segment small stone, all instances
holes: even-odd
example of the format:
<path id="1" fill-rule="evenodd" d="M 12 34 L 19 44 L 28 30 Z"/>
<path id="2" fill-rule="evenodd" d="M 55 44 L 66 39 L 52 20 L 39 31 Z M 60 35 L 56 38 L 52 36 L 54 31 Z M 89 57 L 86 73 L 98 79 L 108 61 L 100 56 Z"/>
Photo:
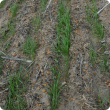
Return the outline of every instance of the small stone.
<path id="1" fill-rule="evenodd" d="M 65 85 L 66 83 L 67 82 L 63 82 L 62 85 Z"/>

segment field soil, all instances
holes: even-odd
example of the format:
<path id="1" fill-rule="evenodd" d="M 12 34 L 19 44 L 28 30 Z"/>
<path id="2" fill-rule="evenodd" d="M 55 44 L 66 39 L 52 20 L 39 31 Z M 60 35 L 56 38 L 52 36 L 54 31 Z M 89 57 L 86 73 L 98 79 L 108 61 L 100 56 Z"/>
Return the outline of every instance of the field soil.
<path id="1" fill-rule="evenodd" d="M 34 17 L 39 15 L 40 7 L 39 9 L 40 0 L 27 0 L 22 2 L 22 4 L 18 3 L 19 7 L 19 10 L 14 18 L 14 21 L 12 21 L 15 27 L 15 31 L 16 31 L 14 36 L 8 36 L 7 40 L 4 40 L 2 33 L 0 33 L 0 39 L 3 43 L 3 46 L 0 42 L 0 50 L 10 57 L 14 57 L 22 59 L 26 59 L 31 60 L 31 57 L 25 54 L 19 47 L 23 46 L 29 35 L 36 41 L 39 41 L 38 46 L 36 50 L 35 59 L 32 63 L 28 63 L 21 61 L 12 60 L 4 59 L 4 63 L 0 80 L 0 92 L 7 88 L 8 84 L 9 77 L 16 73 L 21 65 L 22 70 L 22 74 L 28 75 L 30 77 L 30 81 L 26 86 L 27 90 L 25 94 L 21 96 L 26 100 L 27 104 L 27 110 L 49 110 L 51 105 L 50 104 L 50 98 L 44 86 L 45 84 L 48 88 L 50 83 L 52 83 L 52 72 L 50 68 L 50 65 L 54 64 L 54 49 L 53 45 L 57 39 L 56 25 L 58 24 L 58 10 L 59 2 L 56 0 L 52 0 L 52 1 L 45 13 L 40 13 L 42 17 L 41 21 L 41 25 L 38 31 L 33 31 L 34 29 L 31 23 L 31 21 Z M 100 101 L 104 103 L 102 108 L 101 106 L 101 110 L 106 110 L 110 106 L 109 102 L 104 99 L 109 100 L 110 82 L 110 77 L 109 73 L 105 73 L 101 74 L 100 71 L 100 66 L 95 63 L 94 67 L 90 61 L 89 51 L 90 52 L 89 48 L 91 47 L 91 41 L 92 39 L 96 49 L 100 49 L 97 44 L 97 38 L 94 38 L 91 33 L 92 30 L 89 28 L 89 24 L 86 19 L 86 13 L 85 11 L 87 3 L 91 2 L 91 0 L 69 0 L 67 5 L 70 9 L 71 33 L 70 38 L 71 36 L 71 47 L 69 53 L 71 57 L 70 60 L 70 64 L 68 72 L 69 78 L 64 80 L 60 79 L 61 83 L 66 87 L 61 93 L 59 97 L 62 99 L 59 106 L 57 110 L 99 110 Z M 109 47 L 110 39 L 109 35 L 110 31 L 110 4 L 99 14 L 99 18 L 103 24 L 105 31 L 106 29 L 106 34 L 103 40 L 105 40 L 107 47 L 107 51 L 110 51 L 110 45 Z M 9 10 L 12 3 L 17 1 L 12 0 L 8 0 L 4 6 L 4 7 L 0 9 L 0 30 L 4 30 L 4 28 L 7 33 L 9 30 L 5 28 L 8 22 L 11 15 Z M 8 96 L 8 91 L 0 93 L 0 105 L 3 109 L 5 106 L 6 100 Z M 96 4 L 99 10 L 107 3 L 105 0 L 97 0 Z M 4 51 L 3 49 L 5 48 L 8 41 L 10 44 L 9 48 Z M 36 77 L 39 72 L 40 75 L 37 79 Z M 98 99 L 100 94 L 100 100 Z M 49 0 L 46 5 L 47 7 Z"/>

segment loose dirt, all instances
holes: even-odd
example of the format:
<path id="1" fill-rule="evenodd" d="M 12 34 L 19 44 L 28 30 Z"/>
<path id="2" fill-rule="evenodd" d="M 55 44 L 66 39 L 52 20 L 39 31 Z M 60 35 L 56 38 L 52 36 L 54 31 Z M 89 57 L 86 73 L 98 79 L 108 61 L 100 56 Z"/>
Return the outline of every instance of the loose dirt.
<path id="1" fill-rule="evenodd" d="M 22 59 L 26 58 L 30 60 L 30 57 L 23 53 L 23 51 L 19 49 L 24 43 L 27 39 L 30 34 L 32 39 L 39 41 L 39 47 L 36 51 L 35 59 L 31 66 L 29 66 L 31 63 L 27 63 L 19 61 L 11 61 L 4 59 L 4 64 L 2 72 L 0 79 L 0 91 L 4 90 L 4 88 L 7 88 L 9 75 L 12 75 L 19 70 L 18 69 L 22 64 L 22 70 L 24 71 L 29 65 L 28 72 L 23 74 L 28 74 L 30 77 L 30 81 L 26 88 L 27 88 L 27 92 L 23 95 L 27 102 L 27 110 L 48 110 L 50 107 L 49 98 L 51 97 L 48 95 L 44 85 L 48 86 L 52 81 L 52 72 L 50 67 L 54 62 L 54 56 L 53 52 L 54 50 L 53 45 L 57 38 L 56 27 L 57 22 L 58 24 L 58 17 L 57 13 L 58 9 L 57 6 L 59 5 L 57 1 L 53 0 L 46 12 L 41 21 L 41 26 L 39 30 L 33 33 L 33 28 L 31 23 L 31 19 L 36 15 L 39 16 L 39 8 L 40 0 L 26 0 L 20 5 L 19 3 L 19 10 L 14 20 L 18 21 L 15 26 L 16 32 L 14 36 L 9 36 L 7 41 L 4 40 L 2 35 L 0 32 L 0 40 L 3 39 L 3 45 L 0 46 L 0 50 L 3 51 L 3 47 L 5 47 L 8 40 L 10 43 L 10 47 L 4 53 L 11 57 L 15 55 L 16 58 L 20 58 Z M 91 0 L 70 0 L 68 4 L 70 10 L 71 22 L 71 43 L 70 54 L 71 58 L 70 61 L 70 65 L 68 73 L 69 75 L 69 79 L 61 82 L 64 83 L 66 82 L 66 85 L 70 87 L 64 89 L 60 95 L 61 101 L 59 106 L 57 110 L 99 110 L 98 105 L 99 105 L 98 98 L 99 95 L 102 96 L 101 99 L 102 103 L 104 100 L 104 105 L 100 110 L 105 110 L 109 107 L 109 103 L 104 99 L 104 97 L 108 99 L 109 97 L 110 86 L 106 86 L 110 83 L 109 79 L 110 77 L 108 73 L 100 74 L 100 67 L 97 65 L 93 66 L 90 60 L 89 51 L 89 47 L 91 47 L 91 38 L 94 42 L 95 48 L 99 48 L 97 45 L 97 39 L 91 35 L 91 29 L 89 28 L 89 24 L 86 19 L 86 15 L 85 8 L 87 4 Z M 110 15 L 109 11 L 110 7 L 109 5 L 108 7 L 104 9 L 102 13 L 100 13 L 99 18 L 104 25 L 105 29 L 107 32 L 104 39 L 107 41 L 108 51 L 109 47 L 110 40 L 109 36 L 110 30 L 109 25 L 110 21 Z M 0 8 L 0 30 L 4 30 L 9 19 L 10 14 L 9 11 L 9 6 L 12 4 L 13 0 L 9 0 L 1 10 Z M 0 105 L 3 109 L 5 106 L 5 102 L 8 95 L 8 91 L 7 91 L 0 94 Z M 106 4 L 105 0 L 97 0 L 96 4 L 99 10 Z M 37 80 L 36 77 L 38 72 L 41 74 Z"/>

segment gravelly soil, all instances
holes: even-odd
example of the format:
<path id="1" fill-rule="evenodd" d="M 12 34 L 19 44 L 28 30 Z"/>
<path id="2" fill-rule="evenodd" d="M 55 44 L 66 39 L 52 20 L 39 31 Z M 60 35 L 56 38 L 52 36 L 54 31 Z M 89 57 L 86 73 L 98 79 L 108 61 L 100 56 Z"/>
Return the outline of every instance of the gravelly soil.
<path id="1" fill-rule="evenodd" d="M 69 80 L 64 80 L 66 81 L 61 80 L 61 83 L 65 82 L 69 87 L 63 90 L 60 96 L 61 100 L 60 107 L 59 105 L 58 110 L 99 110 L 98 105 L 99 103 L 94 99 L 97 99 L 99 94 L 100 93 L 102 102 L 104 100 L 103 96 L 108 99 L 110 88 L 106 85 L 109 84 L 109 74 L 103 73 L 105 74 L 100 74 L 100 68 L 97 64 L 93 67 L 90 61 L 89 52 L 89 47 L 91 47 L 91 38 L 94 42 L 95 48 L 99 49 L 97 43 L 97 39 L 92 37 L 88 22 L 86 20 L 85 6 L 91 1 L 85 0 L 70 0 L 67 5 L 70 9 L 71 21 L 71 26 L 75 27 L 77 28 L 71 28 L 71 40 L 70 57 L 71 55 L 70 63 L 70 67 L 68 72 L 69 76 Z M 39 30 L 35 32 L 30 33 L 33 29 L 32 25 L 30 21 L 35 15 L 39 16 L 39 8 L 40 0 L 28 0 L 19 5 L 19 10 L 16 17 L 13 19 L 18 20 L 15 27 L 16 31 L 15 36 L 8 36 L 8 40 L 11 44 L 9 49 L 5 53 L 12 57 L 14 53 L 16 58 L 24 58 L 31 59 L 19 49 L 24 43 L 27 39 L 30 34 L 32 39 L 39 41 L 39 47 L 36 51 L 36 55 L 35 60 L 28 70 L 28 72 L 23 74 L 28 74 L 30 77 L 30 82 L 27 86 L 27 91 L 24 95 L 27 102 L 27 110 L 47 110 L 50 108 L 49 99 L 50 98 L 45 89 L 44 84 L 49 85 L 52 81 L 52 72 L 50 69 L 50 65 L 54 64 L 53 44 L 56 40 L 57 36 L 56 35 L 56 25 L 58 21 L 57 16 L 57 10 L 58 12 L 57 6 L 59 6 L 57 1 L 53 0 L 46 12 L 43 18 L 42 16 L 41 26 Z M 19 66 L 22 65 L 22 69 L 24 70 L 31 64 L 27 64 L 24 62 L 16 61 L 12 60 L 11 62 L 8 60 L 4 60 L 5 62 L 2 74 L 0 78 L 0 91 L 7 87 L 8 76 L 9 69 L 11 69 L 10 75 L 13 75 L 17 71 Z M 109 11 L 110 7 L 109 5 L 101 14 L 100 12 L 99 18 L 104 25 L 105 29 L 107 32 L 104 38 L 107 42 L 108 49 L 109 51 L 109 46 L 110 40 L 109 35 L 110 31 L 109 24 L 110 15 Z M 9 0 L 6 4 L 0 11 L 0 30 L 4 29 L 9 19 L 10 14 L 9 11 L 9 7 L 13 0 Z M 4 108 L 8 92 L 3 92 L 0 96 L 0 107 Z M 105 0 L 97 0 L 96 4 L 99 10 L 106 4 Z M 105 100 L 103 108 L 100 110 L 104 110 L 109 107 L 109 103 Z M 39 71 L 42 75 L 36 80 L 36 76 Z M 0 34 L 0 39 L 4 39 L 1 33 Z M 3 51 L 3 46 L 0 46 L 0 50 Z M 4 44 L 3 44 L 5 48 L 6 41 L 3 40 Z M 10 68 L 6 68 L 7 65 Z M 107 82 L 107 84 L 104 83 Z M 100 92 L 99 91 L 100 88 Z"/>

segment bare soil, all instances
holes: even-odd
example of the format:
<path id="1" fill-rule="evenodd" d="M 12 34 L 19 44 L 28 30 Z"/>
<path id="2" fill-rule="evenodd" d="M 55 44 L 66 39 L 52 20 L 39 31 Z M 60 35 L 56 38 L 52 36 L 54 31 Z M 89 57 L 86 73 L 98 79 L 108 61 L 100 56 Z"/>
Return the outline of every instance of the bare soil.
<path id="1" fill-rule="evenodd" d="M 36 50 L 36 54 L 34 62 L 32 64 L 19 61 L 9 60 L 4 59 L 4 63 L 2 73 L 0 79 L 0 91 L 4 90 L 8 85 L 9 75 L 12 75 L 19 70 L 20 65 L 22 65 L 22 73 L 30 76 L 30 82 L 26 85 L 27 91 L 23 96 L 26 100 L 27 104 L 27 110 L 48 110 L 50 107 L 49 101 L 50 97 L 47 92 L 44 86 L 46 84 L 47 88 L 52 81 L 52 72 L 50 67 L 54 62 L 54 50 L 53 45 L 57 38 L 56 27 L 57 22 L 58 24 L 58 15 L 57 13 L 59 4 L 57 0 L 53 0 L 46 12 L 44 16 L 42 15 L 41 27 L 38 31 L 34 32 L 32 27 L 31 20 L 35 15 L 39 16 L 39 8 L 40 0 L 27 0 L 20 5 L 19 6 L 19 10 L 15 18 L 14 17 L 15 21 L 19 20 L 18 21 L 15 26 L 16 32 L 14 36 L 9 36 L 7 41 L 4 40 L 2 35 L 0 32 L 0 40 L 3 39 L 3 45 L 0 44 L 0 50 L 3 51 L 3 49 L 6 45 L 6 42 L 9 41 L 11 46 L 4 52 L 9 56 L 23 59 L 26 58 L 30 60 L 31 57 L 26 55 L 23 51 L 19 49 L 24 43 L 27 39 L 30 34 L 32 39 L 39 41 L 39 46 Z M 97 39 L 92 37 L 91 32 L 92 31 L 89 27 L 89 24 L 86 19 L 86 14 L 85 9 L 86 5 L 92 0 L 70 0 L 68 4 L 70 10 L 71 30 L 71 43 L 70 54 L 71 58 L 70 61 L 70 65 L 68 73 L 70 78 L 65 80 L 61 80 L 60 79 L 61 83 L 67 82 L 65 86 L 70 86 L 64 89 L 60 95 L 61 101 L 59 106 L 57 110 L 99 110 L 98 104 L 100 104 L 98 98 L 99 94 L 101 97 L 101 102 L 105 101 L 104 102 L 104 106 L 100 110 L 106 110 L 110 105 L 105 99 L 105 98 L 109 99 L 109 93 L 110 89 L 109 84 L 110 83 L 109 78 L 110 78 L 109 73 L 100 74 L 100 68 L 96 63 L 94 67 L 90 61 L 89 50 L 88 48 L 91 47 L 91 38 L 94 42 L 95 48 L 100 49 L 97 44 Z M 110 14 L 109 12 L 110 6 L 107 6 L 99 16 L 99 18 L 104 25 L 105 31 L 106 29 L 106 34 L 103 40 L 106 40 L 107 46 L 107 51 L 109 51 L 109 46 L 110 40 L 109 36 L 110 30 L 109 25 L 110 21 Z M 9 9 L 10 4 L 14 2 L 14 0 L 8 0 L 5 5 L 0 11 L 0 30 L 4 30 L 9 19 L 10 14 Z M 5 106 L 6 99 L 8 95 L 8 91 L 7 91 L 0 94 L 0 105 L 3 109 Z M 106 0 L 97 0 L 96 4 L 99 10 L 106 4 Z M 36 76 L 39 71 L 41 76 L 36 80 Z M 27 73 L 24 73 L 25 69 L 29 66 Z M 29 32 L 32 31 L 32 33 Z"/>

